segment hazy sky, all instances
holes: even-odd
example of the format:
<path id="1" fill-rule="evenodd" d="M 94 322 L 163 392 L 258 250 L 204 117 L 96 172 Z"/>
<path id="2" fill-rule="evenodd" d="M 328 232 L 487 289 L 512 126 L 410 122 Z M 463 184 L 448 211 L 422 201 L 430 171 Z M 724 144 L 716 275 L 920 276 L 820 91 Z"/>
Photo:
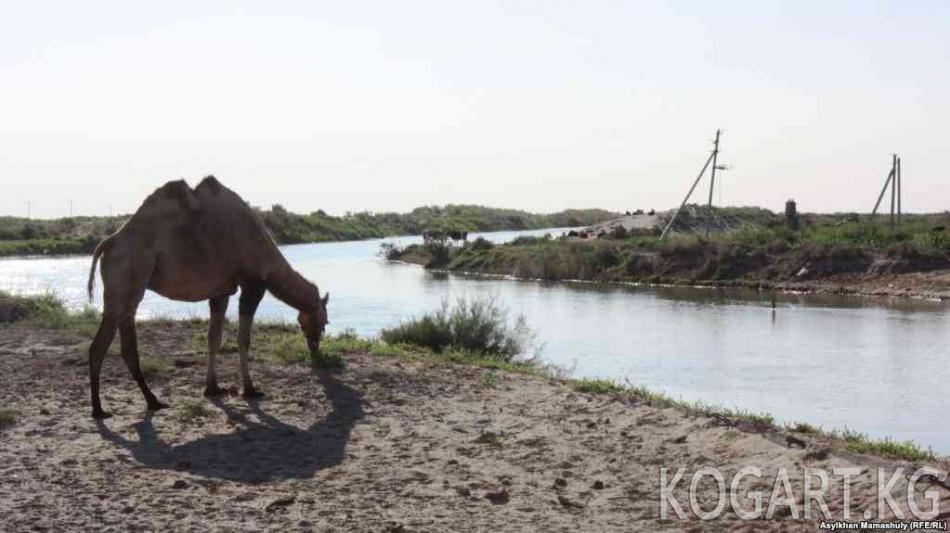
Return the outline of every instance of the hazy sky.
<path id="1" fill-rule="evenodd" d="M 64 216 L 72 199 L 76 215 L 132 211 L 146 194 L 168 179 L 196 180 L 211 172 L 255 205 L 279 203 L 294 211 L 406 210 L 422 204 L 475 203 L 550 212 L 568 207 L 665 208 L 676 205 L 706 157 L 716 127 L 724 128 L 722 161 L 733 168 L 722 179 L 722 203 L 780 208 L 792 196 L 803 211 L 870 210 L 889 167 L 891 151 L 903 155 L 905 207 L 916 212 L 950 209 L 950 3 L 943 1 L 885 2 L 721 2 L 474 1 L 380 2 L 134 2 L 3 2 L 0 37 L 0 214 L 25 214 L 28 200 L 36 217 Z"/>

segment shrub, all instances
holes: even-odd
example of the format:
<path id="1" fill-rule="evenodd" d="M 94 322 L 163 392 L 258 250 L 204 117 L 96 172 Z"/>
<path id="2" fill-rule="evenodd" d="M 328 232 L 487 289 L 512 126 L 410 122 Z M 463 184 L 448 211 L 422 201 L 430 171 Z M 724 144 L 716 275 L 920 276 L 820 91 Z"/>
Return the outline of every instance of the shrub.
<path id="1" fill-rule="evenodd" d="M 406 343 L 424 347 L 440 353 L 447 349 L 461 350 L 478 355 L 496 357 L 509 362 L 529 348 L 533 335 L 527 327 L 524 318 L 519 316 L 513 324 L 509 323 L 507 310 L 493 298 L 483 299 L 468 299 L 461 296 L 452 307 L 447 301 L 443 301 L 441 308 L 436 311 L 402 323 L 395 327 L 383 330 L 381 336 L 384 341 L 390 344 Z"/>
<path id="2" fill-rule="evenodd" d="M 489 250 L 493 248 L 494 244 L 490 241 L 479 236 L 471 245 L 472 250 Z"/>
<path id="3" fill-rule="evenodd" d="M 0 322 L 11 322 L 27 318 L 38 320 L 48 327 L 64 327 L 68 322 L 70 317 L 62 301 L 57 297 L 50 293 L 38 296 L 16 296 L 0 292 Z"/>
<path id="4" fill-rule="evenodd" d="M 446 244 L 441 242 L 433 241 L 424 246 L 430 257 L 429 261 L 425 266 L 428 268 L 441 268 L 447 266 L 451 259 L 451 252 L 449 246 Z"/>
<path id="5" fill-rule="evenodd" d="M 402 250 L 394 243 L 389 242 L 385 242 L 380 245 L 380 253 L 385 259 L 393 261 L 398 260 L 402 257 Z"/>

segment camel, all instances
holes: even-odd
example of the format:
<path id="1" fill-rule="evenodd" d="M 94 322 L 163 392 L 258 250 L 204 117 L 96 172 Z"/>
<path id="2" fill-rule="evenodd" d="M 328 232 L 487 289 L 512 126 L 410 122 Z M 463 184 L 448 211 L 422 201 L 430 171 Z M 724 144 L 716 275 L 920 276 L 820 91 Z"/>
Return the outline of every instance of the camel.
<path id="1" fill-rule="evenodd" d="M 93 417 L 99 419 L 111 417 L 102 408 L 99 392 L 100 373 L 103 359 L 118 329 L 121 339 L 121 355 L 143 395 L 150 411 L 167 407 L 150 390 L 140 369 L 134 318 L 146 288 L 175 301 L 209 301 L 208 357 L 205 396 L 215 397 L 226 393 L 217 384 L 215 361 L 221 342 L 222 330 L 229 299 L 240 286 L 238 343 L 243 396 L 250 399 L 263 396 L 250 379 L 248 363 L 252 323 L 257 308 L 266 291 L 299 311 L 298 320 L 312 357 L 319 355 L 320 341 L 328 321 L 327 308 L 329 293 L 321 299 L 318 287 L 293 270 L 281 253 L 261 220 L 240 196 L 223 185 L 212 176 L 207 176 L 193 190 L 182 180 L 169 182 L 155 191 L 117 232 L 101 241 L 94 250 L 88 285 L 89 298 L 93 297 L 96 265 L 101 261 L 101 275 L 104 287 L 102 321 L 89 349 L 89 366 Z"/>

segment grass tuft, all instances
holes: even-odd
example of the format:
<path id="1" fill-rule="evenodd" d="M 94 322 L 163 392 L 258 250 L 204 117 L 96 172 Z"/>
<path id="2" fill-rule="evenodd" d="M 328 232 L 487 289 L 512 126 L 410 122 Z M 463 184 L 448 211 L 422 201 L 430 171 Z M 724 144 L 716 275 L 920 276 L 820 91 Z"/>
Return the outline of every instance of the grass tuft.
<path id="1" fill-rule="evenodd" d="M 571 381 L 571 384 L 576 391 L 585 393 L 598 394 L 617 394 L 624 391 L 623 387 L 610 380 L 600 379 L 583 378 Z"/>
<path id="2" fill-rule="evenodd" d="M 172 364 L 168 358 L 164 357 L 148 355 L 140 356 L 140 367 L 144 375 L 148 378 L 161 376 L 170 371 Z"/>
<path id="3" fill-rule="evenodd" d="M 369 349 L 369 353 L 374 356 L 385 357 L 391 357 L 404 356 L 409 352 L 411 348 L 409 345 L 401 344 L 392 344 L 381 342 L 376 342 L 371 345 Z"/>
<path id="4" fill-rule="evenodd" d="M 195 423 L 200 420 L 209 417 L 211 413 L 207 408 L 204 400 L 190 400 L 184 402 L 176 408 L 175 417 L 183 423 Z"/>
<path id="5" fill-rule="evenodd" d="M 18 412 L 12 409 L 0 409 L 0 431 L 9 428 L 15 424 L 18 416 Z"/>
<path id="6" fill-rule="evenodd" d="M 935 460 L 936 456 L 931 449 L 925 449 L 918 444 L 909 440 L 901 442 L 889 438 L 879 439 L 873 439 L 862 433 L 845 428 L 846 429 L 830 431 L 829 435 L 833 438 L 843 441 L 847 450 L 856 453 L 869 454 L 910 461 Z"/>

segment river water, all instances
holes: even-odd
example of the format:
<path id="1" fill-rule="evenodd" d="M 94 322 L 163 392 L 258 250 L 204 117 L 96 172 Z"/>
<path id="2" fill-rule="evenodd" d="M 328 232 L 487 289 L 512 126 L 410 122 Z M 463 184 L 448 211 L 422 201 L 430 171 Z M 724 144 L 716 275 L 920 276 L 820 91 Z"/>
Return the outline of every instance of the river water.
<path id="1" fill-rule="evenodd" d="M 543 361 L 571 369 L 575 377 L 603 377 L 645 386 L 678 398 L 772 414 L 780 421 L 803 421 L 828 428 L 850 428 L 873 436 L 915 440 L 943 454 L 950 454 L 950 437 L 941 418 L 950 410 L 950 316 L 947 304 L 930 301 L 778 293 L 776 311 L 771 310 L 772 293 L 748 290 L 622 286 L 506 280 L 431 273 L 413 265 L 389 263 L 377 255 L 382 240 L 282 246 L 283 253 L 298 270 L 331 294 L 329 332 L 351 330 L 372 337 L 382 328 L 438 307 L 444 298 L 495 296 L 515 314 L 523 314 L 538 336 Z M 90 257 L 0 259 L 0 290 L 21 293 L 55 292 L 72 307 L 82 307 Z M 139 318 L 207 316 L 207 304 L 172 302 L 149 292 L 140 307 Z M 258 317 L 293 320 L 297 313 L 269 296 L 261 304 Z M 559 230 L 483 233 L 485 237 L 497 242 Z M 415 237 L 384 240 L 401 244 L 419 241 Z M 234 298 L 228 314 L 237 313 Z"/>

